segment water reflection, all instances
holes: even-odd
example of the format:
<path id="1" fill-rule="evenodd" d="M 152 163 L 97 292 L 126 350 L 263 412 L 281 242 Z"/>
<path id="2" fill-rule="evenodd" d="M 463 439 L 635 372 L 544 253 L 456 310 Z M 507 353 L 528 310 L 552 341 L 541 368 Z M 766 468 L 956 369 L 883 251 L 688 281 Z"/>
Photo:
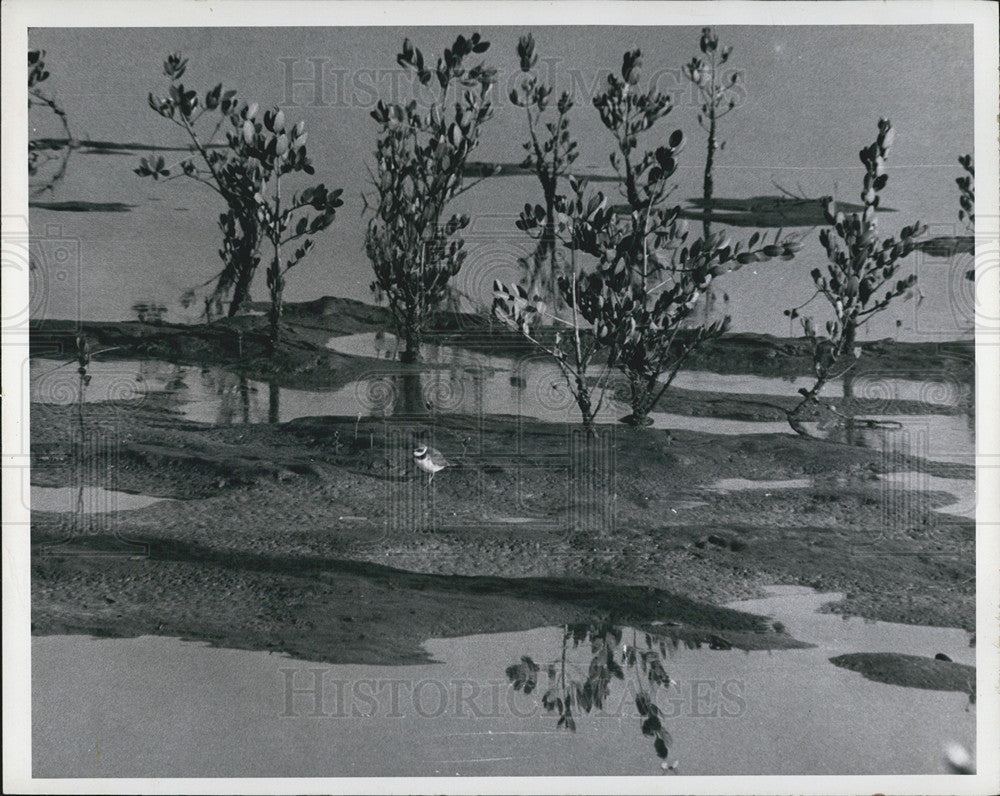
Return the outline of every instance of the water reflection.
<path id="1" fill-rule="evenodd" d="M 924 415 L 858 415 L 845 418 L 835 416 L 819 421 L 803 423 L 811 435 L 829 441 L 882 451 L 887 469 L 905 466 L 905 457 L 911 457 L 949 463 L 973 465 L 975 461 L 975 439 L 969 416 L 928 414 Z"/>
<path id="2" fill-rule="evenodd" d="M 592 635 L 562 627 L 429 639 L 424 646 L 433 662 L 388 667 L 378 664 L 321 664 L 248 649 L 220 649 L 152 635 L 131 639 L 55 635 L 32 638 L 33 765 L 37 776 L 606 776 L 632 776 L 660 772 L 662 765 L 634 707 L 640 653 L 649 650 L 641 631 L 625 627 L 609 635 L 594 621 L 598 652 L 611 648 L 622 680 L 600 659 L 593 677 L 609 684 L 603 710 L 572 708 L 577 732 L 556 728 L 560 710 L 545 711 L 539 700 L 550 689 L 549 661 L 557 678 L 565 651 L 568 679 L 586 684 L 595 654 Z M 667 640 L 650 639 L 672 684 L 649 690 L 673 736 L 668 763 L 690 775 L 905 775 L 942 773 L 942 744 L 953 740 L 975 753 L 977 712 L 965 693 L 886 685 L 830 663 L 830 658 L 847 654 L 891 652 L 931 659 L 941 652 L 957 663 L 975 665 L 976 651 L 964 630 L 849 619 L 816 610 L 844 595 L 784 586 L 767 597 L 728 606 L 782 621 L 791 637 L 816 645 L 809 648 L 724 654 Z M 514 690 L 503 668 L 528 652 L 538 666 L 531 694 Z M 104 727 L 99 761 L 92 752 L 96 724 Z M 359 627 L 358 649 L 370 649 L 371 628 Z M 218 727 L 254 727 L 254 733 L 219 734 Z M 625 644 L 636 649 L 635 665 L 624 656 Z M 318 703 L 314 683 L 326 684 Z M 372 754 L 372 749 L 392 749 L 392 754 Z M 302 689 L 288 697 L 289 684 Z"/>
<path id="3" fill-rule="evenodd" d="M 493 355 L 450 346 L 427 343 L 421 349 L 422 361 L 416 370 L 408 369 L 406 373 L 419 372 L 422 398 L 418 404 L 416 388 L 397 378 L 381 375 L 373 368 L 371 379 L 383 392 L 391 389 L 384 383 L 387 379 L 393 382 L 394 400 L 381 408 L 388 414 L 426 411 L 433 414 L 518 415 L 550 422 L 579 422 L 579 410 L 562 373 L 552 357 L 535 353 L 520 357 Z M 392 334 L 378 332 L 335 337 L 328 340 L 327 347 L 344 354 L 382 360 L 399 360 L 401 346 Z M 628 411 L 627 407 L 613 399 L 612 392 L 607 390 L 602 410 L 596 418 L 597 422 L 612 423 Z"/>
<path id="4" fill-rule="evenodd" d="M 602 711 L 609 705 L 613 680 L 622 681 L 637 710 L 641 736 L 650 739 L 655 755 L 667 762 L 674 739 L 663 722 L 671 709 L 661 706 L 673 682 L 664 667 L 669 648 L 676 649 L 682 644 L 691 649 L 699 648 L 700 644 L 672 633 L 657 636 L 634 629 L 627 630 L 606 620 L 565 625 L 562 630 L 561 650 L 551 662 L 540 665 L 528 655 L 522 655 L 520 661 L 507 667 L 506 674 L 514 690 L 529 694 L 539 689 L 539 676 L 545 674 L 545 689 L 540 702 L 546 711 L 557 716 L 556 726 L 575 733 L 578 719 L 594 711 Z M 727 649 L 732 647 L 722 637 L 712 636 L 709 644 L 712 649 Z M 573 661 L 572 651 L 589 647 L 589 659 Z M 668 762 L 663 763 L 664 770 L 674 768 Z"/>
<path id="5" fill-rule="evenodd" d="M 155 394 L 171 396 L 173 407 L 188 420 L 216 425 L 286 422 L 308 416 L 387 417 L 391 416 L 512 415 L 559 423 L 579 423 L 579 413 L 559 368 L 548 357 L 500 358 L 456 348 L 427 345 L 427 361 L 414 369 L 374 362 L 368 373 L 336 389 L 320 391 L 285 388 L 218 368 L 178 365 L 158 360 L 123 360 L 91 363 L 85 401 L 138 405 Z M 832 441 L 882 450 L 889 458 L 907 456 L 944 462 L 974 464 L 974 418 L 973 414 L 852 414 L 849 401 L 845 413 L 826 412 L 820 420 L 803 423 L 812 435 Z M 652 428 L 732 435 L 792 433 L 786 421 L 751 421 L 654 412 Z M 30 360 L 31 403 L 69 405 L 77 401 L 77 374 L 64 362 L 36 357 Z M 851 387 L 852 395 L 870 400 L 882 391 L 893 397 L 917 397 L 929 404 L 955 404 L 963 394 L 940 382 L 869 382 L 860 376 Z M 741 385 L 754 394 L 793 388 L 798 381 L 705 373 L 689 373 L 689 387 L 720 392 L 723 385 L 736 394 Z M 608 393 L 596 422 L 614 424 L 628 410 Z M 334 339 L 352 354 L 375 349 L 375 337 L 361 335 Z M 887 469 L 905 469 L 905 463 L 888 462 Z"/>
<path id="6" fill-rule="evenodd" d="M 821 396 L 843 395 L 878 404 L 887 404 L 891 401 L 910 401 L 932 406 L 958 406 L 971 398 L 971 385 L 943 376 L 926 379 L 903 378 L 884 373 L 849 374 L 843 379 L 830 380 Z M 734 394 L 798 397 L 800 389 L 811 387 L 815 380 L 807 376 L 759 376 L 751 374 L 725 374 L 706 371 L 680 371 L 671 385 L 677 389 Z M 426 343 L 422 349 L 424 365 L 430 368 L 454 368 L 476 371 L 509 373 L 512 380 L 520 378 L 518 362 L 534 359 L 557 372 L 557 367 L 551 359 L 532 355 L 520 357 L 467 350 L 459 347 Z M 327 343 L 327 348 L 349 355 L 384 360 L 398 360 L 402 345 L 391 333 L 375 332 L 332 337 Z"/>
<path id="7" fill-rule="evenodd" d="M 975 420 L 972 410 L 956 414 L 889 414 L 892 400 L 916 401 L 932 409 L 936 406 L 971 407 L 971 385 L 938 380 L 919 382 L 870 379 L 849 374 L 841 381 L 842 401 L 840 408 L 820 402 L 814 411 L 818 419 L 796 422 L 797 429 L 808 436 L 838 443 L 878 450 L 884 454 L 886 470 L 905 466 L 905 457 L 913 457 L 942 462 L 973 465 L 975 461 Z"/>
<path id="8" fill-rule="evenodd" d="M 48 487 L 31 485 L 30 490 L 30 506 L 33 511 L 65 513 L 81 512 L 86 514 L 109 513 L 142 509 L 167 499 L 112 490 L 94 486 L 66 487 Z"/>
<path id="9" fill-rule="evenodd" d="M 820 393 L 821 398 L 841 395 L 856 398 L 879 405 L 888 405 L 890 401 L 908 401 L 939 407 L 957 406 L 971 398 L 971 385 L 940 377 L 924 380 L 903 378 L 874 373 L 868 373 L 831 380 Z M 765 377 L 748 374 L 722 374 L 705 371 L 681 371 L 674 380 L 673 386 L 680 389 L 737 394 L 797 397 L 800 389 L 813 387 L 814 379 L 806 376 L 782 377 Z"/>

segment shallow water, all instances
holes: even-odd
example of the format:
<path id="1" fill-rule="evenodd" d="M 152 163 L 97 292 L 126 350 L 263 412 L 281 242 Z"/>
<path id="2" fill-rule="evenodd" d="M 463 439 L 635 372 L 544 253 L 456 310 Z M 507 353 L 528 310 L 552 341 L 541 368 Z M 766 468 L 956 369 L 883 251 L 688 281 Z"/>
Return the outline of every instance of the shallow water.
<path id="1" fill-rule="evenodd" d="M 854 378 L 852 385 L 853 394 L 856 398 L 880 401 L 901 400 L 917 402 L 934 406 L 954 406 L 969 396 L 970 386 L 942 380 L 919 380 L 867 374 Z M 711 392 L 784 396 L 799 396 L 799 389 L 811 389 L 815 381 L 808 377 L 783 378 L 758 376 L 746 374 L 734 375 L 713 373 L 705 371 L 683 371 L 678 373 L 672 385 L 684 389 Z M 843 397 L 843 380 L 833 380 L 826 384 L 820 393 L 820 397 Z"/>
<path id="2" fill-rule="evenodd" d="M 792 433 L 788 423 L 783 421 L 750 421 L 719 418 L 701 417 L 659 412 L 651 412 L 648 417 L 653 421 L 650 428 L 666 430 L 682 430 L 727 435 L 785 434 Z"/>
<path id="3" fill-rule="evenodd" d="M 93 361 L 87 370 L 92 379 L 84 394 L 86 402 L 110 401 L 139 403 L 153 393 L 170 394 L 176 401 L 176 411 L 189 420 L 217 425 L 288 421 L 305 416 L 386 416 L 402 410 L 404 387 L 401 376 L 380 371 L 374 353 L 385 349 L 371 334 L 331 339 L 329 346 L 345 353 L 373 357 L 373 368 L 366 377 L 333 391 L 316 391 L 279 388 L 218 368 L 183 366 L 155 360 Z M 516 415 L 550 422 L 579 423 L 579 412 L 561 371 L 550 357 L 511 358 L 487 355 L 455 347 L 427 345 L 419 379 L 422 402 L 431 414 Z M 891 459 L 904 455 L 945 462 L 974 464 L 974 425 L 969 415 L 924 414 L 864 416 L 890 423 L 895 428 L 813 429 L 819 434 L 841 442 L 883 450 L 891 470 Z M 36 357 L 30 360 L 31 402 L 67 405 L 77 402 L 80 382 L 74 364 Z M 748 421 L 652 412 L 653 428 L 733 435 L 792 433 L 785 421 Z M 761 388 L 776 391 L 785 380 L 714 374 L 680 374 L 717 391 L 725 385 L 728 392 L 757 394 Z M 900 381 L 887 386 L 902 395 L 924 395 L 923 400 L 956 401 L 956 393 L 935 383 Z M 608 391 L 595 391 L 595 399 L 604 397 L 597 423 L 616 423 L 631 410 Z"/>
<path id="4" fill-rule="evenodd" d="M 754 480 L 742 478 L 726 478 L 718 480 L 711 485 L 711 489 L 724 492 L 749 490 L 774 491 L 779 490 L 807 488 L 812 485 L 812 480 L 807 478 L 772 480 Z"/>
<path id="5" fill-rule="evenodd" d="M 31 485 L 30 490 L 30 506 L 32 511 L 57 512 L 75 512 L 79 509 L 88 514 L 134 510 L 148 507 L 167 499 L 137 494 L 108 490 L 101 487 L 89 486 L 79 487 L 48 487 Z"/>
<path id="6" fill-rule="evenodd" d="M 579 422 L 579 410 L 563 375 L 553 357 L 538 353 L 521 356 L 499 356 L 446 345 L 426 344 L 421 347 L 421 383 L 425 403 L 437 411 L 470 414 L 515 414 L 553 422 Z M 398 359 L 403 347 L 392 334 L 363 333 L 354 335 L 333 337 L 327 343 L 328 348 L 342 353 L 375 359 Z M 615 422 L 630 411 L 607 390 L 594 390 L 593 401 L 603 400 L 603 405 L 596 418 L 597 422 Z M 399 390 L 393 387 L 393 409 L 400 403 Z M 376 372 L 370 384 L 374 387 L 383 387 Z M 595 368 L 592 375 L 597 376 L 601 369 Z"/>
<path id="7" fill-rule="evenodd" d="M 947 381 L 907 379 L 875 374 L 863 374 L 853 380 L 853 394 L 859 398 L 880 401 L 901 400 L 912 401 L 934 406 L 954 406 L 969 396 L 970 386 Z M 673 380 L 672 387 L 685 390 L 752 395 L 797 396 L 800 389 L 813 387 L 814 380 L 808 377 L 766 377 L 749 374 L 722 374 L 705 371 L 680 371 Z M 536 354 L 520 357 L 487 354 L 450 346 L 426 344 L 420 349 L 428 364 L 442 364 L 516 372 L 519 361 L 555 363 Z M 340 353 L 377 359 L 397 359 L 406 346 L 390 333 L 369 332 L 333 337 L 327 342 L 327 347 Z M 821 396 L 843 396 L 843 380 L 832 380 L 822 389 Z"/>
<path id="8" fill-rule="evenodd" d="M 951 415 L 929 414 L 925 415 L 868 415 L 855 417 L 855 427 L 848 429 L 837 427 L 825 430 L 807 423 L 817 434 L 833 441 L 880 450 L 884 453 L 887 467 L 894 467 L 893 461 L 903 456 L 909 456 L 941 462 L 975 465 L 975 441 L 974 418 L 970 415 Z M 861 423 L 869 420 L 879 424 L 870 428 L 859 427 Z"/>
<path id="9" fill-rule="evenodd" d="M 283 422 L 306 416 L 370 414 L 365 407 L 365 385 L 354 385 L 334 391 L 316 391 L 272 388 L 267 383 L 243 378 L 220 368 L 177 365 L 159 360 L 117 360 L 91 363 L 87 371 L 92 378 L 84 393 L 85 403 L 102 402 L 140 403 L 153 394 L 166 394 L 175 398 L 177 411 L 188 420 L 216 425 L 230 425 L 248 423 Z M 31 359 L 31 399 L 33 403 L 67 405 L 76 403 L 79 395 L 79 381 L 75 368 L 53 360 Z"/>
<path id="10" fill-rule="evenodd" d="M 972 519 L 976 517 L 976 494 L 975 481 L 970 479 L 935 477 L 922 472 L 906 471 L 880 475 L 879 479 L 900 489 L 924 493 L 935 492 L 946 492 L 954 498 L 954 502 L 933 509 L 940 513 Z M 767 496 L 776 491 L 808 488 L 814 485 L 815 479 L 806 478 L 775 480 L 754 480 L 742 478 L 722 478 L 710 485 L 708 489 L 719 492 L 754 491 L 762 492 Z"/>
<path id="11" fill-rule="evenodd" d="M 331 392 L 278 388 L 217 368 L 174 365 L 163 361 L 122 360 L 92 363 L 87 370 L 92 379 L 85 392 L 85 402 L 115 401 L 139 403 L 152 393 L 168 393 L 177 400 L 177 409 L 186 419 L 219 425 L 266 422 L 286 422 L 300 417 L 334 415 L 353 417 L 391 415 L 402 407 L 401 377 L 374 370 L 367 377 Z M 434 413 L 513 414 L 551 422 L 579 422 L 579 410 L 557 366 L 550 360 L 535 358 L 512 362 L 510 371 L 479 363 L 469 351 L 445 358 L 432 349 L 421 367 L 420 382 L 423 403 Z M 36 403 L 70 405 L 78 400 L 79 379 L 74 365 L 45 359 L 31 359 L 31 401 Z M 616 422 L 630 410 L 608 398 L 597 422 Z"/>
<path id="12" fill-rule="evenodd" d="M 954 496 L 954 502 L 935 508 L 936 512 L 972 519 L 976 519 L 977 497 L 975 480 L 937 477 L 918 472 L 896 472 L 880 476 L 880 479 L 906 489 L 923 492 L 944 492 Z"/>
<path id="13" fill-rule="evenodd" d="M 623 681 L 612 678 L 603 710 L 577 715 L 575 733 L 557 727 L 557 717 L 540 706 L 541 693 L 548 687 L 544 664 L 560 662 L 564 636 L 560 628 L 427 641 L 425 647 L 438 663 L 398 667 L 312 664 L 265 653 L 211 648 L 170 638 L 95 639 L 77 635 L 33 638 L 33 763 L 35 776 L 245 776 L 609 774 L 652 775 L 664 772 L 648 738 L 641 735 L 634 700 L 638 670 L 625 664 Z M 851 652 L 878 651 L 931 656 L 942 651 L 958 662 L 974 664 L 975 652 L 963 630 L 889 624 L 815 613 L 821 605 L 840 596 L 787 586 L 764 598 L 732 606 L 772 616 L 797 638 L 818 645 L 810 649 L 749 653 L 667 646 L 663 664 L 674 685 L 654 693 L 672 737 L 669 759 L 680 774 L 869 774 L 942 773 L 943 745 L 954 740 L 974 749 L 976 712 L 965 694 L 911 689 L 872 682 L 829 663 L 830 656 Z M 513 690 L 505 670 L 526 655 L 543 666 L 538 689 L 528 695 Z M 567 648 L 568 676 L 586 678 L 592 650 L 589 642 Z M 624 628 L 619 641 L 646 649 L 642 635 Z M 321 701 L 316 702 L 315 682 L 322 687 Z"/>

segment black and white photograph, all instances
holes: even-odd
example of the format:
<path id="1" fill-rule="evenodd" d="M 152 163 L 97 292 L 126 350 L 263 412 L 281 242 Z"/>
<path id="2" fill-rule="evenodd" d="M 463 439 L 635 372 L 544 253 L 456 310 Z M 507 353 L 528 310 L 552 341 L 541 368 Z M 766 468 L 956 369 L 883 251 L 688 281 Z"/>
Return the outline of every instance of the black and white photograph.
<path id="1" fill-rule="evenodd" d="M 999 790 L 1000 224 L 998 201 L 998 6 L 988 2 L 187 2 L 3 2 L 3 606 L 4 791 L 12 793 L 994 793 Z"/>

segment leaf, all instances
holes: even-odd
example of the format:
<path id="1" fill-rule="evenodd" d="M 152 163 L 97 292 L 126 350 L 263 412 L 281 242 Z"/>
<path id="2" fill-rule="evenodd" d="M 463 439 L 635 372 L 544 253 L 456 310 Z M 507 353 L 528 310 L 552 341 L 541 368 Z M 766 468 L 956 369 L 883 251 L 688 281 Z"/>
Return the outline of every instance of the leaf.
<path id="1" fill-rule="evenodd" d="M 669 750 L 663 738 L 657 737 L 654 742 L 654 749 L 657 755 L 662 759 L 666 759 L 669 755 Z"/>
<path id="2" fill-rule="evenodd" d="M 222 84 L 220 83 L 206 93 L 205 102 L 205 107 L 210 110 L 214 110 L 219 104 L 222 91 Z"/>

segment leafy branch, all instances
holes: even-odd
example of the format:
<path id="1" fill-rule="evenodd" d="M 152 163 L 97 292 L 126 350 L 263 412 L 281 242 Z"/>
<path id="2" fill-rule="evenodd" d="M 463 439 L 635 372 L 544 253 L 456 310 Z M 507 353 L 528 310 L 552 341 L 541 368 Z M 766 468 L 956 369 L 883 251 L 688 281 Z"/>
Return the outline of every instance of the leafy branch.
<path id="1" fill-rule="evenodd" d="M 530 33 L 519 38 L 517 49 L 522 78 L 509 95 L 511 103 L 524 110 L 529 139 L 522 145 L 527 153 L 522 165 L 533 170 L 542 188 L 544 203 L 544 215 L 539 224 L 525 230 L 537 241 L 530 263 L 526 258 L 520 261 L 527 273 L 527 289 L 529 293 L 543 296 L 556 305 L 559 301 L 557 282 L 560 271 L 559 250 L 556 232 L 556 221 L 559 181 L 578 157 L 578 145 L 569 132 L 569 113 L 574 104 L 568 92 L 563 92 L 552 109 L 551 98 L 554 90 L 551 86 L 541 83 L 535 71 L 538 59 L 533 38 Z"/>
<path id="2" fill-rule="evenodd" d="M 855 367 L 862 354 L 862 348 L 856 344 L 858 329 L 901 297 L 909 298 L 918 278 L 913 274 L 896 280 L 902 260 L 919 247 L 919 238 L 927 229 L 919 222 L 902 228 L 898 237 L 883 238 L 878 234 L 877 213 L 881 193 L 888 181 L 886 163 L 895 134 L 888 119 L 879 119 L 876 141 L 860 151 L 859 157 L 865 168 L 861 197 L 864 207 L 863 211 L 845 215 L 831 198 L 826 201 L 825 212 L 827 221 L 833 227 L 820 230 L 819 237 L 827 256 L 826 273 L 817 267 L 810 272 L 818 296 L 823 296 L 834 311 L 834 319 L 825 323 L 825 334 L 817 332 L 811 318 L 802 318 L 803 332 L 810 343 L 816 381 L 812 388 L 799 390 L 803 399 L 789 412 L 789 422 L 798 433 L 808 435 L 800 420 L 802 412 L 807 406 L 817 404 L 820 391 L 830 380 L 843 377 Z M 799 317 L 803 305 L 784 312 L 791 318 Z"/>
<path id="3" fill-rule="evenodd" d="M 959 157 L 959 162 L 967 174 L 955 179 L 960 191 L 960 202 L 959 219 L 965 221 L 968 233 L 973 235 L 975 227 L 975 172 L 973 159 L 970 154 Z"/>
<path id="4" fill-rule="evenodd" d="M 45 163 L 51 160 L 57 160 L 58 164 L 51 176 L 32 189 L 35 195 L 54 190 L 55 185 L 65 176 L 73 146 L 73 140 L 65 110 L 48 94 L 40 86 L 49 79 L 50 75 L 45 63 L 45 51 L 36 49 L 28 51 L 28 108 L 39 105 L 48 109 L 59 121 L 64 132 L 65 146 L 41 146 L 37 141 L 28 140 L 28 174 L 33 177 L 40 174 Z"/>
<path id="5" fill-rule="evenodd" d="M 706 239 L 710 234 L 714 185 L 714 160 L 716 152 L 725 148 L 725 142 L 718 141 L 718 122 L 736 108 L 735 91 L 740 77 L 738 73 L 722 74 L 722 68 L 728 61 L 733 47 L 719 47 L 719 38 L 712 28 L 702 28 L 699 45 L 704 58 L 694 58 L 683 67 L 683 73 L 697 89 L 701 103 L 697 119 L 699 124 L 708 134 L 703 183 L 704 216 L 703 225 L 703 235 Z"/>
<path id="6" fill-rule="evenodd" d="M 587 197 L 587 183 L 570 176 L 571 197 L 555 194 L 551 211 L 542 206 L 526 204 L 516 225 L 529 234 L 549 235 L 544 229 L 551 223 L 552 239 L 569 253 L 569 274 L 558 276 L 556 288 L 562 303 L 551 311 L 543 299 L 520 285 L 505 286 L 497 280 L 494 285 L 494 314 L 510 328 L 518 332 L 536 347 L 555 359 L 579 407 L 584 427 L 591 437 L 595 432 L 594 420 L 603 403 L 602 387 L 609 372 L 609 363 L 605 363 L 595 384 L 590 383 L 588 371 L 603 343 L 589 330 L 581 309 L 581 256 L 599 257 L 607 238 L 607 231 L 613 216 L 601 191 Z M 560 327 L 551 335 L 542 336 L 536 330 L 539 325 L 554 323 Z M 595 401 L 595 392 L 601 396 Z"/>

